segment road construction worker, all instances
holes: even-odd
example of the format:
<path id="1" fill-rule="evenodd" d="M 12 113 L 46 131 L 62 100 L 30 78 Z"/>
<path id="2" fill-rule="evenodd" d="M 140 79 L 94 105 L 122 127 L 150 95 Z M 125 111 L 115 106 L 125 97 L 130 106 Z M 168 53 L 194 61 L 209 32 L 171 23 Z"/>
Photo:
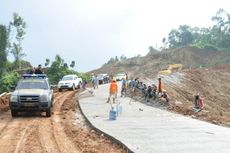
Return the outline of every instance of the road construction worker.
<path id="1" fill-rule="evenodd" d="M 123 95 L 126 96 L 127 85 L 126 82 L 127 82 L 125 78 L 122 78 L 122 82 L 121 80 L 122 84 L 121 91 L 121 98 Z"/>
<path id="2" fill-rule="evenodd" d="M 160 98 L 160 94 L 161 95 L 163 91 L 163 87 L 162 83 L 161 78 L 158 78 L 158 94 Z"/>
<path id="3" fill-rule="evenodd" d="M 113 97 L 113 103 L 115 103 L 115 99 L 117 98 L 118 86 L 115 79 L 114 78 L 110 84 L 109 91 L 109 95 L 107 103 L 111 102 L 110 101 L 110 98 Z"/>
<path id="4" fill-rule="evenodd" d="M 195 95 L 195 101 L 194 102 L 195 108 L 199 109 L 203 109 L 204 105 L 204 103 L 201 97 L 200 98 L 200 94 L 199 93 Z"/>
<path id="5" fill-rule="evenodd" d="M 169 102 L 169 97 L 166 91 L 167 90 L 163 90 L 161 97 L 161 98 L 165 98 L 166 102 Z"/>

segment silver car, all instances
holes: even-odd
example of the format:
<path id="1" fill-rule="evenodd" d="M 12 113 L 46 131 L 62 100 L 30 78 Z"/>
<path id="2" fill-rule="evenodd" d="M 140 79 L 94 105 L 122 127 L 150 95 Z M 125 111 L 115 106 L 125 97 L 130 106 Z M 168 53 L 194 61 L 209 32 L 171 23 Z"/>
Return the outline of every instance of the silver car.
<path id="1" fill-rule="evenodd" d="M 42 74 L 38 75 L 32 74 L 26 74 L 28 75 L 23 75 L 23 77 L 19 82 L 15 90 L 11 95 L 10 100 L 10 106 L 12 118 L 18 115 L 18 112 L 23 111 L 42 111 L 46 112 L 46 116 L 49 117 L 51 116 L 53 103 L 53 91 L 50 86 L 47 78 L 46 75 Z"/>

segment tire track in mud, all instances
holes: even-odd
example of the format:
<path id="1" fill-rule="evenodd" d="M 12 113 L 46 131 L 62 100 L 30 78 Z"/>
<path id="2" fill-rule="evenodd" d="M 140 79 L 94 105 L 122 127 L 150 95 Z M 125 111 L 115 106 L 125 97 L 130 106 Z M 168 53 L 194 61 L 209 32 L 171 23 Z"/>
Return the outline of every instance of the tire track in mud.
<path id="1" fill-rule="evenodd" d="M 10 111 L 1 113 L 0 120 L 0 153 L 71 153 L 94 152 L 94 153 L 107 152 L 108 151 L 112 153 L 119 152 L 123 152 L 116 150 L 120 147 L 99 135 L 91 131 L 94 130 L 86 130 L 85 127 L 77 126 L 72 122 L 76 123 L 75 118 L 75 111 L 72 112 L 72 107 L 74 110 L 76 101 L 73 98 L 78 91 L 78 90 L 74 91 L 68 91 L 58 92 L 54 94 L 54 104 L 52 114 L 52 116 L 48 118 L 43 114 L 34 113 L 32 112 L 20 115 L 19 117 L 12 118 Z M 79 132 L 81 133 L 74 133 Z"/>
<path id="2" fill-rule="evenodd" d="M 51 118 L 47 118 L 40 116 L 31 116 L 12 118 L 9 110 L 1 116 L 0 125 L 0 148 L 1 148 L 0 152 L 5 153 L 11 152 L 18 153 L 23 153 L 34 152 L 32 153 L 43 152 L 57 153 L 68 152 L 76 152 L 77 149 L 73 147 L 72 142 L 67 137 L 64 132 L 63 127 L 61 127 L 61 123 L 56 121 L 60 120 L 59 114 L 61 107 L 60 107 L 67 97 L 74 93 L 72 92 L 65 92 L 61 93 L 56 93 L 55 96 L 54 112 Z M 67 141 L 64 144 L 63 141 Z"/>
<path id="3" fill-rule="evenodd" d="M 61 108 L 63 104 L 69 97 L 74 96 L 76 92 L 66 92 L 64 98 L 62 98 L 62 97 L 58 99 L 58 103 L 56 102 L 55 101 L 54 112 L 55 112 L 53 116 L 51 121 L 53 129 L 53 134 L 57 144 L 58 144 L 61 153 L 77 153 L 81 152 L 80 148 L 76 148 L 76 146 L 73 141 L 68 137 L 64 131 L 64 128 L 62 124 L 61 123 L 61 117 L 63 117 L 63 112 L 62 114 Z"/>
<path id="4" fill-rule="evenodd" d="M 27 134 L 31 127 L 37 119 L 36 118 L 31 120 L 32 119 L 24 119 L 18 118 L 16 119 L 12 119 L 11 122 L 7 123 L 6 127 L 5 127 L 3 132 L 1 133 L 0 146 L 1 149 L 0 152 L 6 153 L 9 152 L 19 152 L 21 147 L 23 146 L 23 143 L 26 139 L 28 135 L 29 134 Z"/>
<path id="5" fill-rule="evenodd" d="M 55 137 L 54 128 L 55 130 L 54 126 L 56 126 L 52 121 L 54 116 L 58 115 L 58 114 L 55 108 L 56 106 L 61 100 L 66 98 L 67 95 L 68 97 L 68 92 L 63 92 L 61 93 L 55 93 L 54 97 L 55 97 L 54 101 L 53 114 L 51 117 L 52 118 L 46 118 L 46 120 L 42 120 L 42 124 L 38 126 L 38 135 L 41 145 L 45 151 L 46 152 L 48 152 L 53 153 L 53 152 L 57 153 L 61 153 L 63 149 L 60 146 L 57 139 Z"/>
<path id="6" fill-rule="evenodd" d="M 22 134 L 19 141 L 18 142 L 16 148 L 15 147 L 14 153 L 23 152 L 34 152 L 32 153 L 40 152 L 44 152 L 44 149 L 43 149 L 39 139 L 38 138 L 37 129 L 38 131 L 38 124 L 40 119 L 38 117 L 37 119 L 33 120 L 30 125 L 29 125 L 21 132 Z"/>
<path id="7" fill-rule="evenodd" d="M 8 117 L 10 115 L 8 111 L 7 113 L 9 114 L 3 113 L 4 114 L 0 114 L 1 115 L 0 124 L 0 138 L 1 136 L 7 129 L 9 123 L 12 122 L 13 119 Z"/>
<path id="8" fill-rule="evenodd" d="M 45 152 L 53 153 L 53 152 L 57 153 L 81 152 L 75 147 L 74 146 L 73 141 L 70 140 L 66 135 L 63 129 L 64 128 L 61 124 L 61 117 L 62 115 L 61 110 L 61 106 L 64 101 L 70 96 L 74 94 L 76 92 L 68 91 L 66 92 L 56 93 L 55 95 L 53 111 L 53 116 L 52 114 L 51 118 L 42 119 L 42 125 L 41 123 L 38 127 L 38 134 L 39 140 L 44 151 Z"/>

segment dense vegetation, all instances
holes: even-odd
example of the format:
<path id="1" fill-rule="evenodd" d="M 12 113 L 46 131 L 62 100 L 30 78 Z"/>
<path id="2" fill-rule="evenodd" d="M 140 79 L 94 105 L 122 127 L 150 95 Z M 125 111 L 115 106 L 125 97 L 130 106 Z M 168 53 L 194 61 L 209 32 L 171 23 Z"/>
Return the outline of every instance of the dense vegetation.
<path id="1" fill-rule="evenodd" d="M 65 60 L 61 58 L 60 55 L 56 55 L 55 57 L 55 61 L 53 61 L 51 65 L 47 70 L 45 73 L 47 74 L 49 79 L 52 84 L 57 84 L 57 83 L 64 75 L 71 74 L 76 74 L 80 77 L 82 77 L 82 79 L 86 81 L 90 80 L 90 76 L 84 73 L 80 73 L 73 70 L 69 69 L 68 64 L 63 61 Z M 72 68 L 75 66 L 75 62 L 73 60 L 70 65 L 71 69 Z M 47 58 L 45 65 L 47 66 L 50 64 L 46 62 L 50 60 L 48 59 Z"/>
<path id="2" fill-rule="evenodd" d="M 205 28 L 192 27 L 188 25 L 182 25 L 177 29 L 172 29 L 170 33 L 168 34 L 168 38 L 163 38 L 162 42 L 163 42 L 164 46 L 163 48 L 167 46 L 170 48 L 180 47 L 184 46 L 188 46 L 188 45 L 197 47 L 198 48 L 202 48 L 216 50 L 230 50 L 230 14 L 225 11 L 226 10 L 220 9 L 219 10 L 213 18 L 212 16 L 212 20 L 214 23 L 213 27 Z"/>

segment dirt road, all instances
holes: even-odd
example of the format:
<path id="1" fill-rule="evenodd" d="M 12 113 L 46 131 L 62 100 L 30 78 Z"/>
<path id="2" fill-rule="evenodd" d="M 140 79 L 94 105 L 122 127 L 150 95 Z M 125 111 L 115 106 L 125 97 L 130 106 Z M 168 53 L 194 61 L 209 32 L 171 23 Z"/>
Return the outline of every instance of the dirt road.
<path id="1" fill-rule="evenodd" d="M 96 132 L 89 127 L 80 113 L 75 95 L 76 91 L 66 91 L 59 93 L 55 93 L 55 104 L 53 110 L 53 115 L 49 118 L 45 117 L 45 114 L 39 113 L 22 113 L 19 117 L 13 118 L 11 116 L 10 111 L 0 112 L 0 152 L 3 153 L 31 153 L 29 152 L 38 153 L 44 152 L 51 153 L 73 153 L 84 152 L 91 153 L 108 152 L 112 153 L 127 152 L 122 146 L 117 144 L 106 138 L 101 134 Z"/>

